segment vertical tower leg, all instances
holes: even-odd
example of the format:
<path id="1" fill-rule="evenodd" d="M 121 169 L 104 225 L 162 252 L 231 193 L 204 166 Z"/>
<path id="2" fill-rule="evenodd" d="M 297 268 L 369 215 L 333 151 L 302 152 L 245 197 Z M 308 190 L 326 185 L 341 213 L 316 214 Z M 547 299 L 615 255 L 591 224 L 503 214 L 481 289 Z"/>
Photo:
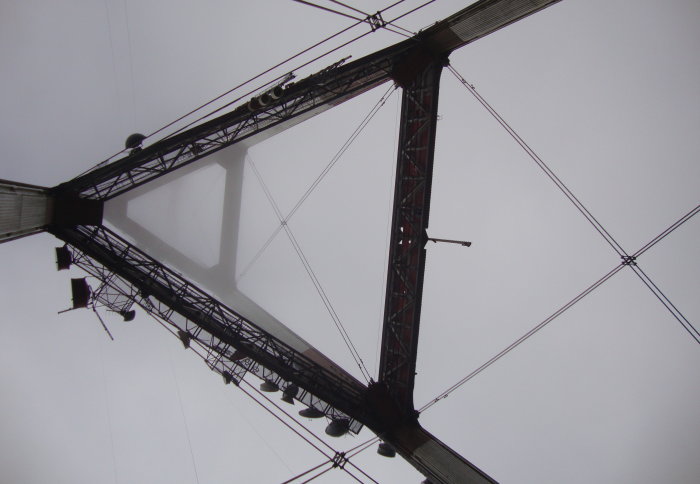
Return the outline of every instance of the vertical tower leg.
<path id="1" fill-rule="evenodd" d="M 383 384 L 405 419 L 414 413 L 413 394 L 425 259 L 426 229 L 428 225 L 437 118 L 439 82 L 443 61 L 433 60 L 408 82 L 404 84 L 391 232 L 379 376 L 379 383 Z"/>

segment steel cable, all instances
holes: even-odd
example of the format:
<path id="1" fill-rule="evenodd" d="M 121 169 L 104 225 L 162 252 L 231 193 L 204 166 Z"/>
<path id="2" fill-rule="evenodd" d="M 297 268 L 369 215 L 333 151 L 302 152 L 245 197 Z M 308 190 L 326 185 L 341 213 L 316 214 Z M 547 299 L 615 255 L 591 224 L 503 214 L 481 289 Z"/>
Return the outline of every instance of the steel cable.
<path id="1" fill-rule="evenodd" d="M 327 454 L 321 449 L 271 410 L 260 401 L 252 394 L 244 390 L 239 384 L 238 386 L 245 394 L 278 420 L 327 458 L 327 460 L 311 469 L 281 484 L 287 484 L 321 467 L 325 464 L 334 462 L 333 458 Z M 247 385 L 288 418 L 329 449 L 334 452 L 334 455 L 341 455 L 335 449 L 317 435 L 247 381 L 243 378 L 240 382 Z M 350 465 L 374 483 L 378 484 L 378 482 L 358 466 L 349 460 L 350 458 L 366 449 L 367 447 L 379 439 L 375 437 L 356 446 L 343 453 L 345 463 Z M 197 339 L 193 339 L 192 344 L 189 348 L 207 364 L 208 360 L 206 353 L 208 350 Z M 147 312 L 154 320 L 173 336 L 179 339 L 178 335 L 171 325 L 162 320 L 151 313 Z M 343 467 L 341 468 L 357 481 L 362 482 L 359 478 Z M 332 466 L 329 470 L 339 466 Z M 356 450 L 363 446 L 362 450 Z M 201 346 L 201 350 L 197 349 Z"/>
<path id="2" fill-rule="evenodd" d="M 287 480 L 281 483 L 282 484 L 288 484 L 306 475 L 331 462 L 333 461 L 330 459 L 325 461 L 320 464 L 313 467 Z"/>
<path id="3" fill-rule="evenodd" d="M 453 66 L 448 66 L 450 71 L 458 80 L 496 120 L 521 147 L 546 175 L 572 203 L 575 207 L 623 260 L 623 265 L 629 265 L 635 273 L 649 289 L 669 311 L 672 315 L 697 341 L 698 339 L 687 327 L 695 329 L 685 317 L 660 289 L 643 272 L 635 270 L 637 264 L 633 262 L 635 257 L 628 254 L 624 249 L 563 182 L 505 120 L 476 90 L 472 84 L 468 83 L 464 77 L 459 74 Z"/>
<path id="4" fill-rule="evenodd" d="M 175 120 L 148 134 L 144 139 L 148 139 L 230 94 L 308 52 L 354 28 L 367 21 L 363 19 L 329 36 L 307 48 L 291 56 L 258 74 L 239 84 L 175 119 Z M 265 86 L 281 80 L 291 73 L 296 69 L 301 69 L 342 48 L 374 32 L 370 30 L 308 61 L 262 85 L 250 90 L 232 101 L 200 117 L 161 139 L 163 140 L 173 136 L 258 91 Z M 131 148 L 124 148 L 86 170 L 77 176 L 82 176 L 97 168 L 106 164 L 115 158 L 129 151 Z M 397 20 L 420 9 L 436 0 L 432 0 L 387 22 L 387 24 L 391 24 Z M 379 11 L 381 13 L 388 11 L 406 0 L 399 0 Z M 401 35 L 406 35 L 399 32 L 392 31 Z"/>
<path id="5" fill-rule="evenodd" d="M 371 381 L 371 376 L 351 339 L 319 280 L 289 226 L 284 219 L 280 209 L 252 160 L 250 158 L 250 165 L 263 190 L 293 246 L 324 305 L 352 356 L 361 373 L 367 382 Z"/>
<path id="6" fill-rule="evenodd" d="M 309 47 L 288 58 L 216 97 L 147 136 L 149 138 L 218 100 L 270 72 L 298 57 L 306 53 L 361 24 L 367 21 L 364 19 L 357 19 L 355 23 L 329 36 Z M 166 139 L 201 121 L 243 99 L 264 87 L 282 79 L 296 70 L 303 68 L 340 49 L 374 32 L 370 31 L 362 34 L 314 58 L 279 76 L 265 84 L 249 91 L 236 99 L 218 108 L 190 123 L 165 137 Z M 419 9 L 435 0 L 432 0 L 386 23 L 391 24 L 397 20 Z M 386 11 L 403 2 L 397 2 L 379 11 L 381 12 Z"/>
<path id="7" fill-rule="evenodd" d="M 691 335 L 696 342 L 700 344 L 700 334 L 693 324 L 688 321 L 685 317 L 640 267 L 632 263 L 631 268 L 640 279 L 666 308 L 689 334 Z"/>
<path id="8" fill-rule="evenodd" d="M 623 261 L 605 275 L 589 286 L 580 293 L 526 333 L 491 358 L 486 362 L 452 385 L 422 407 L 418 410 L 422 412 L 428 409 L 440 400 L 446 398 L 455 390 L 460 387 L 507 354 L 581 300 L 600 286 L 627 265 Z M 690 219 L 694 215 L 700 211 L 700 206 L 698 206 L 662 232 L 662 235 L 656 237 L 635 253 L 637 257 L 651 248 Z M 700 341 L 689 329 L 684 327 L 699 344 Z"/>
<path id="9" fill-rule="evenodd" d="M 458 73 L 454 67 L 450 65 L 448 69 L 465 87 L 477 100 L 522 148 L 546 175 L 572 203 L 575 207 L 589 222 L 615 251 L 621 256 L 627 255 L 623 248 L 617 242 L 561 180 L 537 154 L 517 133 L 505 120 L 476 90 L 473 85 L 467 82 L 465 78 Z"/>
<path id="10" fill-rule="evenodd" d="M 333 461 L 333 457 L 329 456 L 320 448 L 276 414 L 269 408 L 259 401 L 250 393 L 241 387 L 239 386 L 241 390 L 269 413 L 318 451 L 330 461 Z M 336 456 L 338 453 L 334 449 L 293 418 L 286 412 L 278 407 L 278 406 L 267 397 L 263 395 L 266 400 L 267 400 L 286 415 L 325 445 L 335 452 Z M 343 466 L 339 467 L 358 482 L 364 482 Z M 242 380 L 243 384 L 244 382 L 254 390 L 262 395 L 255 387 L 246 381 Z M 327 470 L 335 469 L 335 465 Z M 316 477 L 312 477 L 311 481 Z M 309 482 L 308 480 L 303 482 Z"/>
<path id="11" fill-rule="evenodd" d="M 292 1 L 316 8 L 348 18 L 355 20 L 362 21 L 364 22 L 364 20 L 348 14 L 326 7 L 321 6 L 305 0 L 292 0 Z"/>
<path id="12" fill-rule="evenodd" d="M 315 189 L 321 182 L 350 146 L 386 102 L 387 98 L 391 91 L 396 89 L 396 86 L 392 86 L 380 99 L 360 123 L 350 136 L 332 158 L 296 203 L 290 212 L 281 220 L 288 222 Z M 249 271 L 252 266 L 261 256 L 264 251 L 281 230 L 283 226 L 281 223 L 268 238 L 261 248 L 244 268 L 238 276 L 239 281 Z"/>

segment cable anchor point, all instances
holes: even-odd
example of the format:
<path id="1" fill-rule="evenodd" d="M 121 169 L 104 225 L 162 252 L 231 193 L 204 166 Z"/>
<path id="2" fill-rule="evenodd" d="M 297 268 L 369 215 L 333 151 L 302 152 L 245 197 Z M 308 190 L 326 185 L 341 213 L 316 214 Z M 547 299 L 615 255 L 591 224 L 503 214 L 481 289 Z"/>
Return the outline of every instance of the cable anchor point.
<path id="1" fill-rule="evenodd" d="M 348 459 L 345 454 L 345 452 L 336 452 L 332 460 L 333 462 L 333 468 L 337 468 L 343 469 L 345 465 L 348 461 Z"/>
<path id="2" fill-rule="evenodd" d="M 370 26 L 372 31 L 373 32 L 380 29 L 386 27 L 387 23 L 382 17 L 381 12 L 378 12 L 373 15 L 368 15 L 365 20 Z"/>
<path id="3" fill-rule="evenodd" d="M 636 258 L 635 256 L 623 255 L 625 256 L 621 256 L 622 260 L 622 265 L 629 266 L 636 266 Z"/>

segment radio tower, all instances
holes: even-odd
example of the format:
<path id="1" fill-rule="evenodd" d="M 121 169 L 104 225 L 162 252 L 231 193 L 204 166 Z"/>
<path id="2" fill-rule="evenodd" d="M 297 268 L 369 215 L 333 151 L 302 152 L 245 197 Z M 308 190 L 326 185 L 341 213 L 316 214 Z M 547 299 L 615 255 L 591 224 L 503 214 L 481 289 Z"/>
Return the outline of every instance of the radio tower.
<path id="1" fill-rule="evenodd" d="M 396 451 L 432 483 L 486 483 L 494 480 L 422 427 L 413 400 L 426 244 L 428 227 L 440 75 L 452 51 L 552 4 L 558 0 L 481 0 L 406 40 L 349 63 L 333 65 L 297 82 L 276 85 L 216 118 L 146 146 L 142 134 L 127 138 L 128 155 L 100 166 L 55 187 L 47 188 L 6 181 L 0 182 L 0 241 L 5 242 L 46 230 L 66 244 L 56 250 L 60 270 L 75 264 L 101 282 L 95 289 L 76 279 L 73 285 L 73 307 L 102 306 L 132 319 L 134 304 L 170 326 L 185 346 L 199 348 L 211 369 L 221 375 L 225 383 L 238 384 L 247 372 L 260 377 L 263 391 L 282 390 L 285 399 L 303 402 L 306 416 L 325 416 L 329 421 L 326 433 L 337 436 L 369 427 L 383 442 L 386 455 Z M 228 307 L 185 278 L 102 225 L 103 203 L 218 151 L 258 135 L 265 136 L 272 127 L 276 132 L 335 106 L 373 88 L 393 81 L 403 90 L 379 373 L 366 386 L 287 328 L 276 322 L 254 320 L 235 307 Z M 373 29 L 384 27 L 382 17 L 367 18 Z"/>

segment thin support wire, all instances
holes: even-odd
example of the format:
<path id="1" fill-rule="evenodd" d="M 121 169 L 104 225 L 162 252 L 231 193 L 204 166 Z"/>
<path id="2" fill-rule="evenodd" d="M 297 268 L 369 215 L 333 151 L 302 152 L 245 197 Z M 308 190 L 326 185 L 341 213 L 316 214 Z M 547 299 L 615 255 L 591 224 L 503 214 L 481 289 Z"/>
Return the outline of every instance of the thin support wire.
<path id="1" fill-rule="evenodd" d="M 246 85 L 279 67 L 304 54 L 363 23 L 365 23 L 367 19 L 358 19 L 357 22 L 337 32 L 277 64 L 273 66 L 206 103 L 147 136 L 149 138 L 169 127 L 188 116 L 200 110 L 225 96 Z M 330 50 L 325 52 L 277 77 L 264 85 L 271 84 L 282 79 L 296 70 L 301 69 L 340 49 L 349 45 L 374 32 L 373 30 L 355 37 L 344 43 Z M 172 136 L 215 114 L 241 100 L 259 90 L 261 87 L 258 87 L 247 92 L 247 93 L 199 118 L 165 137 L 164 139 Z M 424 7 L 424 6 L 436 0 L 432 0 L 420 6 L 385 23 L 392 24 L 397 20 Z M 381 13 L 390 9 L 399 4 L 405 0 L 401 0 L 379 11 Z"/>
<path id="2" fill-rule="evenodd" d="M 173 379 L 175 386 L 184 427 L 191 461 L 195 476 L 195 481 L 199 484 L 200 482 L 198 474 L 197 467 L 192 445 L 189 428 L 186 417 L 179 385 L 173 362 L 172 356 L 168 350 L 168 358 Z"/>
<path id="3" fill-rule="evenodd" d="M 324 470 L 310 478 L 302 482 L 301 484 L 305 484 L 314 480 L 322 475 L 327 473 L 328 472 L 334 468 L 332 466 L 327 469 Z"/>
<path id="4" fill-rule="evenodd" d="M 247 385 L 286 416 L 324 445 L 334 452 L 333 458 L 310 440 L 286 422 L 278 415 L 251 394 L 239 386 L 241 390 L 287 427 L 321 453 L 331 461 L 335 463 L 338 456 L 342 456 L 345 463 L 350 463 L 344 456 L 344 454 L 337 451 L 306 427 L 289 414 L 256 388 L 244 379 L 240 382 Z M 351 472 L 343 466 L 334 465 L 332 468 L 339 467 L 352 477 L 359 482 L 363 482 Z M 359 470 L 362 474 L 367 475 L 360 468 L 352 464 L 355 469 Z"/>
<path id="5" fill-rule="evenodd" d="M 483 364 L 445 390 L 436 397 L 420 408 L 419 412 L 423 412 L 441 400 L 448 397 L 451 393 L 460 387 L 507 354 L 566 311 L 609 279 L 628 264 L 622 262 L 579 294 L 548 317 Z M 688 221 L 694 215 L 700 211 L 700 205 L 690 211 L 635 253 L 632 257 L 636 257 L 650 249 L 664 238 Z M 684 324 L 684 328 L 692 335 L 696 342 L 700 343 L 700 340 Z M 692 329 L 697 333 L 697 330 L 691 325 Z"/>
<path id="6" fill-rule="evenodd" d="M 397 85 L 393 85 L 385 93 L 365 117 L 360 124 L 345 142 L 338 151 L 297 202 L 287 216 L 282 218 L 281 222 L 287 222 L 290 220 L 301 206 L 321 182 L 368 124 L 386 102 L 390 94 L 397 89 Z M 266 241 L 256 253 L 254 257 L 249 261 L 239 275 L 237 281 L 243 278 L 266 250 L 283 227 L 283 223 L 280 223 Z"/>
<path id="7" fill-rule="evenodd" d="M 322 301 L 352 356 L 361 373 L 367 382 L 371 381 L 371 376 L 351 339 L 340 318 L 334 308 L 321 283 L 289 226 L 284 219 L 280 209 L 251 158 L 249 158 L 250 164 L 265 194 L 287 235 Z"/>
<path id="8" fill-rule="evenodd" d="M 486 362 L 445 390 L 439 395 L 418 410 L 423 412 L 441 400 L 446 398 L 454 391 L 476 376 L 513 350 L 577 303 L 625 267 L 621 263 L 605 275 L 589 286 L 576 296 L 545 319 L 498 353 L 492 357 Z"/>
<path id="9" fill-rule="evenodd" d="M 642 275 L 641 269 L 637 267 L 634 256 L 630 256 L 624 249 L 563 182 L 505 120 L 476 90 L 453 66 L 448 66 L 450 71 L 458 80 L 497 121 L 507 132 L 524 150 L 529 156 L 575 207 L 623 260 L 622 265 L 627 265 L 631 267 L 649 289 L 689 333 L 699 342 L 697 331 L 687 319 L 646 274 Z M 689 328 L 695 330 L 694 334 Z"/>
<path id="10" fill-rule="evenodd" d="M 292 0 L 292 1 L 316 8 L 325 11 L 339 15 L 348 18 L 355 20 L 364 21 L 363 19 L 329 8 L 304 0 Z"/>
<path id="11" fill-rule="evenodd" d="M 374 437 L 349 449 L 344 452 L 345 458 L 350 465 L 354 465 L 349 459 L 357 455 L 367 449 L 380 440 L 379 437 Z M 287 484 L 298 478 L 303 476 L 321 467 L 330 461 L 327 460 L 310 469 L 299 475 L 289 480 L 280 484 Z M 369 476 L 365 474 L 366 476 L 374 482 L 377 482 Z M 358 470 L 362 471 L 358 467 Z"/>
<path id="12" fill-rule="evenodd" d="M 307 48 L 293 55 L 217 96 L 177 118 L 173 121 L 150 133 L 144 139 L 150 138 L 219 100 L 280 67 L 305 54 L 325 43 L 366 22 L 365 18 L 329 36 Z M 166 139 L 178 133 L 224 109 L 262 88 L 260 85 L 234 100 L 218 108 L 162 138 Z M 305 67 L 358 40 L 373 32 L 368 31 L 296 67 L 297 70 Z M 125 148 L 113 154 L 82 173 L 78 176 L 84 175 L 97 167 L 107 164 L 115 158 L 129 151 L 129 148 Z M 415 11 L 436 0 L 432 0 L 387 22 L 387 24 L 392 24 L 397 20 Z M 286 76 L 295 70 L 294 68 L 289 71 L 277 77 L 263 86 L 282 80 Z M 391 9 L 405 1 L 399 0 L 377 12 L 382 13 Z M 394 26 L 408 32 L 408 30 Z"/>
<path id="13" fill-rule="evenodd" d="M 340 1 L 336 0 L 329 0 L 330 2 L 344 7 L 355 12 L 363 15 L 368 16 L 369 14 L 363 11 L 346 4 Z"/>
<path id="14" fill-rule="evenodd" d="M 563 182 L 538 155 L 517 133 L 505 120 L 476 90 L 473 85 L 466 80 L 451 64 L 448 69 L 458 80 L 492 116 L 506 131 L 557 187 L 604 239 L 617 253 L 620 257 L 628 255 L 621 246 Z"/>
<path id="15" fill-rule="evenodd" d="M 238 280 L 245 276 L 253 265 L 257 261 L 283 227 L 307 272 L 324 304 L 352 355 L 357 365 L 367 382 L 371 381 L 371 375 L 367 369 L 362 358 L 350 338 L 327 295 L 290 228 L 288 222 L 344 154 L 378 112 L 386 103 L 390 95 L 397 90 L 397 85 L 392 85 L 383 95 L 361 122 L 322 171 L 311 184 L 285 218 L 251 158 L 249 158 L 251 167 L 275 213 L 279 220 L 280 224 L 270 236 L 240 274 Z"/>
<path id="16" fill-rule="evenodd" d="M 327 464 L 332 462 L 332 459 L 327 459 L 329 460 L 326 460 L 320 464 L 313 467 L 297 475 L 281 483 L 282 484 L 288 484 L 322 467 Z"/>
<path id="17" fill-rule="evenodd" d="M 641 268 L 635 264 L 630 266 L 632 270 L 666 308 L 699 345 L 700 343 L 700 334 L 693 324 L 688 321 L 687 319 L 658 287 Z"/>

